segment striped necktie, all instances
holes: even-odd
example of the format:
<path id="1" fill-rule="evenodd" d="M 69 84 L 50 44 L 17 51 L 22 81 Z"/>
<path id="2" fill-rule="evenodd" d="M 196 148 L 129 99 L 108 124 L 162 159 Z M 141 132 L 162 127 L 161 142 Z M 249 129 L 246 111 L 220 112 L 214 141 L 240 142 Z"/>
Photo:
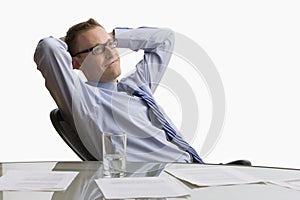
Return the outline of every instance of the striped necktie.
<path id="1" fill-rule="evenodd" d="M 162 113 L 156 103 L 151 93 L 146 92 L 146 90 L 141 87 L 139 88 L 142 90 L 136 90 L 131 94 L 133 95 L 141 98 L 148 106 L 153 112 L 157 119 L 161 124 L 163 127 L 161 128 L 165 131 L 167 140 L 175 144 L 180 147 L 180 148 L 185 150 L 193 157 L 193 161 L 198 163 L 205 164 L 204 163 L 193 147 L 192 147 L 181 137 L 167 120 Z"/>

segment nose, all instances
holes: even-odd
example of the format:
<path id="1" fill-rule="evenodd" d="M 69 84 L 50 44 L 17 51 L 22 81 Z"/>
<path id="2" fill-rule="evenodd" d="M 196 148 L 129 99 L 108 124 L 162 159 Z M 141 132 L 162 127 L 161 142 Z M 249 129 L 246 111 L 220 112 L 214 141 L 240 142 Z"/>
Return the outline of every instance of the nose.
<path id="1" fill-rule="evenodd" d="M 105 52 L 104 50 L 105 58 L 108 59 L 119 57 L 119 53 L 117 49 L 116 48 L 112 48 L 108 46 L 105 46 Z"/>
<path id="2" fill-rule="evenodd" d="M 105 46 L 105 52 L 104 50 L 105 56 L 105 58 L 108 59 L 112 58 L 114 54 L 114 50 L 109 47 L 110 46 Z"/>

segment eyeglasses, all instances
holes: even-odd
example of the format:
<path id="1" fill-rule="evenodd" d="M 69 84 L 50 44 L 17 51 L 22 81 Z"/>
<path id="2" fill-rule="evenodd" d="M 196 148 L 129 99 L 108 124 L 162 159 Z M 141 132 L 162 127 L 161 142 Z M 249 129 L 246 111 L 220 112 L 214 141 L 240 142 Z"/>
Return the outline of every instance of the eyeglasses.
<path id="1" fill-rule="evenodd" d="M 104 52 L 106 48 L 106 46 L 110 47 L 112 49 L 116 48 L 118 43 L 117 40 L 118 39 L 112 39 L 114 40 L 109 40 L 109 41 L 103 44 L 98 44 L 95 46 L 85 50 L 79 52 L 73 55 L 72 57 L 75 57 L 83 53 L 87 53 L 92 52 L 93 55 L 98 55 Z"/>

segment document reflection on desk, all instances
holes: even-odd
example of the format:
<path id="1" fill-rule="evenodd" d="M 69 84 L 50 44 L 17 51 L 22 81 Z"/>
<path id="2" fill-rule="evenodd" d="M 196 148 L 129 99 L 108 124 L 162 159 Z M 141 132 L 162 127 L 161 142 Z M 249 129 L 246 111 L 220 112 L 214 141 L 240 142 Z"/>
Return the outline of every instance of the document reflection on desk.
<path id="1" fill-rule="evenodd" d="M 176 197 L 180 197 L 189 195 L 188 190 L 181 184 L 169 178 L 164 177 L 129 177 L 127 178 L 100 179 L 95 180 L 98 186 L 106 199 L 116 199 L 139 198 L 155 198 Z"/>
<path id="2" fill-rule="evenodd" d="M 0 179 L 0 191 L 62 191 L 67 189 L 78 173 L 79 172 L 58 172 L 40 171 L 36 172 L 30 171 L 22 171 L 12 170 L 4 174 Z"/>
<path id="3" fill-rule="evenodd" d="M 187 166 L 175 164 L 171 164 L 165 168 L 165 172 L 170 174 L 181 180 L 183 180 L 197 186 L 210 186 L 231 185 L 238 184 L 257 183 L 264 182 L 263 180 L 249 175 L 241 172 L 232 167 L 228 166 L 215 166 L 193 165 L 189 165 Z"/>

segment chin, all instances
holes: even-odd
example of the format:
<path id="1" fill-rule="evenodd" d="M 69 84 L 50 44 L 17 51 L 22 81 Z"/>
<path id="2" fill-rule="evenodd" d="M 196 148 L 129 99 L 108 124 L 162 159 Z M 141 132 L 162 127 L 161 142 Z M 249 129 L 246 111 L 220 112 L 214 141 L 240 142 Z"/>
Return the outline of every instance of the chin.
<path id="1" fill-rule="evenodd" d="M 117 73 L 113 76 L 113 80 L 115 80 L 122 74 L 119 72 Z"/>
<path id="2" fill-rule="evenodd" d="M 121 70 L 119 65 L 115 66 L 110 66 L 112 67 L 110 71 L 109 69 L 109 73 L 111 77 L 115 79 L 119 77 L 121 74 Z"/>
<path id="3" fill-rule="evenodd" d="M 119 71 L 115 71 L 111 72 L 110 70 L 110 73 L 104 73 L 102 77 L 100 78 L 100 82 L 112 82 L 116 81 L 116 79 L 120 76 L 121 72 Z"/>
<path id="4" fill-rule="evenodd" d="M 119 61 L 116 62 L 107 67 L 103 74 L 102 75 L 101 79 L 100 77 L 100 82 L 112 82 L 116 80 L 121 74 L 121 70 L 120 66 Z"/>

